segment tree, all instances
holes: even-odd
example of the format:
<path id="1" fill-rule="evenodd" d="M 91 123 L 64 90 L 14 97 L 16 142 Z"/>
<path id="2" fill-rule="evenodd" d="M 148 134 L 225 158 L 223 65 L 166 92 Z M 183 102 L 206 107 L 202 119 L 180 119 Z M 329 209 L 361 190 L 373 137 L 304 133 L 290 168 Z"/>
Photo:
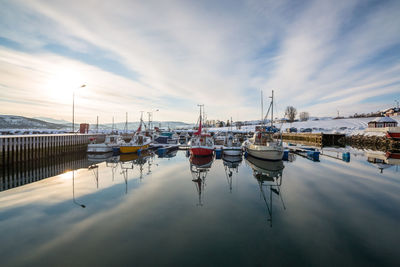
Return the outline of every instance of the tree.
<path id="1" fill-rule="evenodd" d="M 228 119 L 226 125 L 228 128 L 230 125 L 230 121 Z"/>
<path id="2" fill-rule="evenodd" d="M 299 115 L 300 121 L 307 121 L 309 118 L 309 113 L 307 112 L 301 112 Z"/>
<path id="3" fill-rule="evenodd" d="M 297 109 L 292 106 L 287 106 L 285 112 L 285 116 L 290 120 L 288 121 L 293 122 L 297 114 Z"/>

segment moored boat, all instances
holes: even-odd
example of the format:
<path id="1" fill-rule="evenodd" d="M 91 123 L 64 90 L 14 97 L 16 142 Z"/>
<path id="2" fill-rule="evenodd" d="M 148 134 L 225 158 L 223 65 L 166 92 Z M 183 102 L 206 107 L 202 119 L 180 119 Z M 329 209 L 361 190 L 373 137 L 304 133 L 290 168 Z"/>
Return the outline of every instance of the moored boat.
<path id="1" fill-rule="evenodd" d="M 232 131 L 233 130 L 229 131 L 225 137 L 225 138 L 222 149 L 224 155 L 234 156 L 241 155 L 242 153 L 242 148 L 241 143 L 234 135 Z"/>
<path id="2" fill-rule="evenodd" d="M 145 150 L 149 148 L 151 142 L 151 138 L 142 134 L 141 133 L 142 117 L 141 120 L 139 127 L 136 132 L 132 139 L 128 142 L 123 141 L 120 145 L 120 152 L 124 154 L 127 153 L 136 153 L 140 150 Z"/>
<path id="3" fill-rule="evenodd" d="M 202 127 L 202 123 L 201 108 L 200 106 L 199 126 L 198 131 L 194 133 L 190 143 L 190 154 L 194 156 L 208 156 L 213 155 L 214 149 L 214 144 L 213 139 L 210 134 L 203 132 Z"/>
<path id="4" fill-rule="evenodd" d="M 93 142 L 89 144 L 88 145 L 87 152 L 90 153 L 103 153 L 112 152 L 114 148 L 118 148 L 119 147 L 119 143 L 118 143 L 121 139 L 122 138 L 118 135 L 107 135 L 104 142 L 99 144 L 95 143 L 95 140 L 93 140 Z"/>
<path id="5" fill-rule="evenodd" d="M 283 157 L 284 149 L 282 144 L 282 140 L 274 140 L 274 131 L 266 131 L 266 127 L 259 127 L 252 137 L 246 143 L 245 148 L 248 154 L 254 157 L 262 159 L 275 161 L 282 160 Z M 273 112 L 271 112 L 271 127 L 268 128 L 273 130 Z M 273 90 L 272 92 L 272 100 L 270 106 L 270 110 L 273 111 Z M 266 116 L 267 118 L 268 112 Z"/>

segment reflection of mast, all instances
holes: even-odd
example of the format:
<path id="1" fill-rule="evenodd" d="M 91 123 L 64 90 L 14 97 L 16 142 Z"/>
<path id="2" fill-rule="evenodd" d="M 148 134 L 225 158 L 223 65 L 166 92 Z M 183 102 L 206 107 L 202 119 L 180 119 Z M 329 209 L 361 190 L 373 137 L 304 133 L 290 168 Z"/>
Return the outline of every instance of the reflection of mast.
<path id="1" fill-rule="evenodd" d="M 192 180 L 195 184 L 199 197 L 199 201 L 197 205 L 198 206 L 203 206 L 202 197 L 206 185 L 206 181 L 205 179 L 210 168 L 213 160 L 213 156 L 201 157 L 195 157 L 191 156 L 190 159 L 190 168 L 193 179 Z"/>
<path id="2" fill-rule="evenodd" d="M 98 165 L 94 165 L 96 164 L 90 166 L 87 168 L 92 170 L 95 177 L 97 188 L 98 190 L 99 186 L 99 181 L 98 177 L 99 179 Z"/>
<path id="3" fill-rule="evenodd" d="M 232 187 L 233 173 L 238 173 L 238 168 L 242 160 L 242 156 L 230 156 L 224 155 L 223 159 L 223 163 L 227 180 L 230 191 L 231 194 L 232 192 Z"/>
<path id="4" fill-rule="evenodd" d="M 106 161 L 106 165 L 107 167 L 111 167 L 112 173 L 112 181 L 114 181 L 115 174 L 118 164 L 118 157 L 113 157 L 110 161 Z"/>
<path id="5" fill-rule="evenodd" d="M 273 193 L 274 193 L 280 197 L 282 204 L 284 209 L 286 209 L 282 196 L 281 190 L 280 188 L 282 181 L 282 177 L 280 174 L 279 176 L 274 178 L 274 183 L 276 184 L 264 184 L 264 180 L 258 180 L 259 185 L 261 193 L 267 208 L 267 211 L 269 215 L 270 226 L 272 227 L 272 203 L 273 199 L 272 197 Z M 268 188 L 269 190 L 269 202 L 268 204 L 267 196 Z M 266 190 L 265 192 L 263 187 L 267 187 L 267 193 Z"/>
<path id="6" fill-rule="evenodd" d="M 250 156 L 247 158 L 247 162 L 253 170 L 253 176 L 256 178 L 259 185 L 261 195 L 266 205 L 268 214 L 269 216 L 268 220 L 270 223 L 271 228 L 272 226 L 272 208 L 273 194 L 278 195 L 281 200 L 282 205 L 285 210 L 286 208 L 282 196 L 281 188 L 282 182 L 282 175 L 284 166 L 282 161 L 275 162 L 262 160 Z M 267 196 L 269 192 L 269 197 Z"/>
<path id="7" fill-rule="evenodd" d="M 120 161 L 121 173 L 123 175 L 125 183 L 125 192 L 127 195 L 128 187 L 128 170 L 132 169 L 134 168 L 133 159 L 132 161 L 126 162 Z"/>
<path id="8" fill-rule="evenodd" d="M 75 196 L 74 183 L 74 177 L 75 179 L 74 174 L 74 169 L 73 172 L 73 176 L 72 183 L 73 199 L 73 203 L 77 205 L 83 207 L 81 208 L 85 208 L 86 206 L 80 203 L 79 203 L 75 200 Z"/>

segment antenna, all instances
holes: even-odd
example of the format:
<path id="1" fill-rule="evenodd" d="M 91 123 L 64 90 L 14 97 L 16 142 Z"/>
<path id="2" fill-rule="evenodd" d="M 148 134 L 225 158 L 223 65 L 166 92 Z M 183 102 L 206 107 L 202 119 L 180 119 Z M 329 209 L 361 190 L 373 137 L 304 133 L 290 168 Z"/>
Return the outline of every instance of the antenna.
<path id="1" fill-rule="evenodd" d="M 96 129 L 96 133 L 98 133 L 99 120 L 99 116 L 97 115 Z"/>

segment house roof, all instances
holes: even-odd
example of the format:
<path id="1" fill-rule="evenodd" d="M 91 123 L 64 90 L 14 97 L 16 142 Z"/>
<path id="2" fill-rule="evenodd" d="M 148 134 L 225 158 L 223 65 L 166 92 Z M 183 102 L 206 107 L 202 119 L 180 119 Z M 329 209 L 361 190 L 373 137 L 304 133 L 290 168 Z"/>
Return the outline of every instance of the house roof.
<path id="1" fill-rule="evenodd" d="M 372 122 L 393 122 L 397 123 L 397 121 L 392 118 L 388 117 L 378 117 L 371 121 Z"/>

